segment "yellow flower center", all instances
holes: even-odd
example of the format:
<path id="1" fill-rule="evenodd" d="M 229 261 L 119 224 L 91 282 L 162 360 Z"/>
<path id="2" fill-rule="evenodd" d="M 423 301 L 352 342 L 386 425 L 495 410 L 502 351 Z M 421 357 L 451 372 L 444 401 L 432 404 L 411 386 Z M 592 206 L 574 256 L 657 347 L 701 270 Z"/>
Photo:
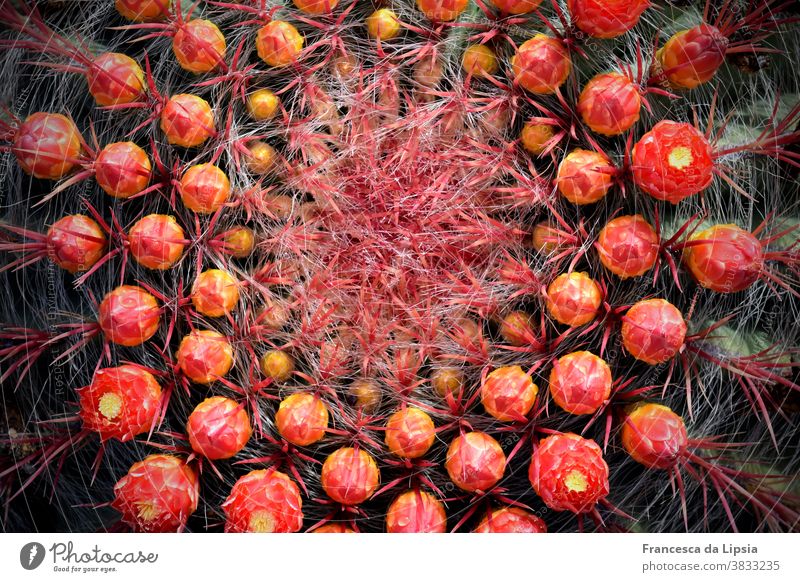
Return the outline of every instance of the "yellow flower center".
<path id="1" fill-rule="evenodd" d="M 255 511 L 251 514 L 249 522 L 249 531 L 255 533 L 270 533 L 274 531 L 275 527 L 275 521 L 273 516 L 269 511 Z"/>
<path id="2" fill-rule="evenodd" d="M 582 492 L 586 490 L 588 484 L 585 475 L 579 471 L 573 469 L 567 476 L 565 480 L 565 484 L 570 491 L 577 492 Z"/>
<path id="3" fill-rule="evenodd" d="M 160 513 L 158 506 L 154 503 L 149 501 L 137 502 L 138 510 L 138 515 L 139 519 L 145 522 L 153 521 Z"/>
<path id="4" fill-rule="evenodd" d="M 682 169 L 692 164 L 693 160 L 693 157 L 690 149 L 684 146 L 680 146 L 671 150 L 668 157 L 669 164 L 674 168 L 678 169 Z"/>
<path id="5" fill-rule="evenodd" d="M 99 405 L 99 411 L 107 420 L 112 420 L 118 417 L 121 412 L 123 401 L 119 395 L 113 392 L 107 392 L 100 398 Z"/>

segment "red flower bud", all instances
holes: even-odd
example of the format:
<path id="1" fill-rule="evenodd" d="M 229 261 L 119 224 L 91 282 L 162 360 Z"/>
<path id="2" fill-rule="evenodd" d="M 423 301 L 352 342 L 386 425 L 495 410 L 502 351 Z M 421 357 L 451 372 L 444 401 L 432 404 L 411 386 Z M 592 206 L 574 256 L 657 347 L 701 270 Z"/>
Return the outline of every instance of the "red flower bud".
<path id="1" fill-rule="evenodd" d="M 185 375 L 194 382 L 201 384 L 209 384 L 228 373 L 233 365 L 233 349 L 229 342 L 227 337 L 213 330 L 196 330 L 192 331 L 182 339 L 177 352 L 177 361 L 180 368 Z"/>
<path id="2" fill-rule="evenodd" d="M 610 396 L 612 385 L 612 375 L 609 367 L 603 359 L 587 351 L 578 351 L 563 356 L 554 363 L 549 379 L 549 387 L 551 395 L 556 404 L 569 413 L 578 415 L 585 414 L 592 414 L 597 411 Z"/>
<path id="3" fill-rule="evenodd" d="M 764 267 L 764 250 L 760 241 L 751 233 L 733 224 L 725 224 L 714 226 L 692 235 L 683 252 L 683 261 L 695 280 L 702 286 L 717 292 L 728 293 L 740 291 L 746 289 L 759 279 Z"/>
<path id="4" fill-rule="evenodd" d="M 446 532 L 447 518 L 444 507 L 438 499 L 429 493 L 419 490 L 410 490 L 397 497 L 388 508 L 386 519 L 386 532 L 391 533 L 442 533 Z"/>
<path id="5" fill-rule="evenodd" d="M 534 489 L 548 507 L 556 511 L 570 511 L 577 514 L 592 511 L 597 502 L 605 498 L 609 492 L 609 468 L 602 456 L 601 448 L 592 440 L 585 439 L 575 434 L 569 433 L 553 435 L 542 440 L 534 451 L 529 470 L 529 479 Z"/>
<path id="6" fill-rule="evenodd" d="M 535 515 L 518 507 L 505 507 L 489 511 L 473 532 L 478 533 L 547 533 L 546 524 L 542 519 Z"/>
<path id="7" fill-rule="evenodd" d="M 118 481 L 114 488 L 115 498 L 111 505 L 122 514 L 122 520 L 138 532 L 156 533 L 181 531 L 185 526 L 188 519 L 197 508 L 199 495 L 197 473 L 181 459 L 167 455 L 150 455 L 143 460 L 132 465 L 127 474 Z"/>
<path id="8" fill-rule="evenodd" d="M 207 399 L 197 405 L 189 417 L 186 428 L 192 449 L 197 453 L 211 460 L 227 459 L 236 455 L 247 443 L 251 435 L 252 430 L 248 414 L 242 405 L 229 398 L 216 396 Z"/>
<path id="9" fill-rule="evenodd" d="M 136 61 L 124 54 L 118 53 L 102 53 L 93 60 L 86 73 L 89 91 L 98 105 L 103 106 L 132 103 L 140 99 L 145 91 L 145 79 L 143 71 Z"/>
<path id="10" fill-rule="evenodd" d="M 623 318 L 622 331 L 623 346 L 634 358 L 652 365 L 668 361 L 675 356 L 683 345 L 687 329 L 686 324 L 680 311 L 668 301 L 661 299 L 651 299 L 638 302 L 631 307 Z"/>
<path id="11" fill-rule="evenodd" d="M 469 0 L 417 0 L 417 7 L 429 20 L 439 22 L 455 20 L 467 7 Z"/>
<path id="12" fill-rule="evenodd" d="M 140 345 L 152 337 L 158 329 L 161 311 L 154 296 L 137 286 L 123 285 L 108 293 L 99 306 L 98 323 L 107 339 L 114 343 L 128 347 Z"/>
<path id="13" fill-rule="evenodd" d="M 572 22 L 582 31 L 593 37 L 607 39 L 616 37 L 628 31 L 637 24 L 641 15 L 650 5 L 650 0 L 568 0 L 567 6 L 572 18 Z"/>
<path id="14" fill-rule="evenodd" d="M 215 123 L 213 111 L 207 101 L 195 95 L 187 94 L 179 94 L 170 98 L 160 114 L 160 126 L 170 144 L 188 148 L 198 146 L 204 143 L 207 139 L 215 134 Z"/>
<path id="15" fill-rule="evenodd" d="M 251 471 L 237 480 L 222 507 L 226 515 L 225 531 L 239 533 L 251 532 L 258 533 L 293 533 L 301 530 L 303 522 L 302 500 L 298 487 L 287 475 L 271 469 Z"/>
<path id="16" fill-rule="evenodd" d="M 596 245 L 600 262 L 611 272 L 623 279 L 639 276 L 652 269 L 657 261 L 660 243 L 658 235 L 650 224 L 640 214 L 631 216 L 621 216 L 608 222 L 600 232 Z"/>
<path id="17" fill-rule="evenodd" d="M 172 0 L 115 0 L 115 5 L 117 10 L 123 17 L 136 22 L 143 22 L 157 20 L 166 17 Z"/>
<path id="18" fill-rule="evenodd" d="M 570 57 L 566 48 L 560 40 L 543 34 L 538 34 L 521 45 L 511 61 L 515 82 L 528 91 L 538 94 L 553 94 L 566 80 L 569 76 L 572 68 Z"/>
<path id="19" fill-rule="evenodd" d="M 713 180 L 713 172 L 714 164 L 712 147 L 704 135 L 690 124 L 665 120 L 659 122 L 635 144 L 632 154 L 633 180 L 638 187 L 656 199 L 676 204 L 686 198 L 700 192 L 709 186 Z"/>
<path id="20" fill-rule="evenodd" d="M 639 119 L 642 99 L 640 93 L 640 89 L 625 75 L 618 73 L 606 73 L 597 75 L 586 84 L 581 93 L 578 100 L 577 110 L 586 125 L 593 131 L 602 135 L 611 136 L 622 134 L 633 126 Z"/>
<path id="21" fill-rule="evenodd" d="M 27 117 L 15 133 L 12 147 L 12 151 L 17 159 L 19 164 L 26 173 L 37 178 L 54 180 L 59 179 L 69 173 L 75 165 L 81 153 L 80 135 L 76 126 L 68 117 L 60 114 L 37 112 Z"/>
<path id="22" fill-rule="evenodd" d="M 656 72 L 664 75 L 671 86 L 677 89 L 692 89 L 711 80 L 724 61 L 729 41 L 716 27 L 703 23 L 692 28 L 675 33 L 655 55 L 657 65 L 660 70 Z"/>
<path id="23" fill-rule="evenodd" d="M 687 431 L 683 419 L 666 406 L 653 403 L 639 403 L 627 409 L 621 432 L 621 444 L 634 460 L 649 468 L 667 469 L 673 467 L 686 450 L 688 443 Z"/>
<path id="24" fill-rule="evenodd" d="M 131 365 L 125 365 L 113 368 L 98 369 L 91 384 L 78 390 L 80 401 L 80 414 L 85 428 L 97 432 L 102 440 L 113 438 L 125 442 L 150 429 L 158 412 L 161 399 L 161 388 L 153 375 L 141 368 Z"/>
<path id="25" fill-rule="evenodd" d="M 146 188 L 151 178 L 152 167 L 149 158 L 142 148 L 131 142 L 117 142 L 106 145 L 99 153 L 94 163 L 95 177 L 98 184 L 108 195 L 118 198 L 125 199 L 137 194 Z"/>
<path id="26" fill-rule="evenodd" d="M 542 0 L 490 0 L 493 5 L 504 14 L 523 14 L 531 12 L 541 4 Z"/>
<path id="27" fill-rule="evenodd" d="M 56 265 L 73 274 L 79 272 L 88 270 L 98 262 L 105 252 L 107 244 L 106 235 L 99 225 L 90 217 L 83 215 L 69 215 L 58 220 L 50 227 L 47 233 L 47 241 L 48 255 Z"/>

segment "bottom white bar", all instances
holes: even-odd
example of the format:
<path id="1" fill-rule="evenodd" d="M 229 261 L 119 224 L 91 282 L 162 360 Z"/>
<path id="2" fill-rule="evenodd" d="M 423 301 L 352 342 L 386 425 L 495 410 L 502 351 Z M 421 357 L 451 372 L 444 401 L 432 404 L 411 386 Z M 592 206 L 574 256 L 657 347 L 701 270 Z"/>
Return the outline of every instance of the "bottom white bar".
<path id="1" fill-rule="evenodd" d="M 99 578 L 105 580 L 171 582 L 262 580 L 405 582 L 420 580 L 505 580 L 568 580 L 624 582 L 630 580 L 740 580 L 777 581 L 800 580 L 800 537 L 790 534 L 727 535 L 723 534 L 665 534 L 415 535 L 360 534 L 315 535 L 133 534 L 0 534 L 0 579 L 12 581 Z"/>

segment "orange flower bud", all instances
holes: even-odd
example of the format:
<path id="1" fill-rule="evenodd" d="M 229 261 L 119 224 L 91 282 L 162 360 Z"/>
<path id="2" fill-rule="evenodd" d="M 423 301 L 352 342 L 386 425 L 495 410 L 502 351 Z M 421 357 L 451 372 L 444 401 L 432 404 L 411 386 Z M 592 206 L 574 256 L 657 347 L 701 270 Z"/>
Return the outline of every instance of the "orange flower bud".
<path id="1" fill-rule="evenodd" d="M 486 378 L 481 388 L 481 400 L 487 413 L 501 421 L 516 421 L 527 415 L 534 403 L 538 392 L 538 387 L 520 366 L 508 366 L 494 369 Z"/>
<path id="2" fill-rule="evenodd" d="M 558 189 L 564 198 L 575 204 L 582 205 L 594 203 L 603 198 L 612 186 L 616 169 L 610 162 L 606 156 L 597 152 L 580 149 L 575 149 L 564 158 L 558 167 L 556 181 Z"/>
<path id="3" fill-rule="evenodd" d="M 506 467 L 506 457 L 498 442 L 488 434 L 481 432 L 470 432 L 457 437 L 452 441 L 448 450 L 445 467 L 452 482 L 461 489 L 468 492 L 487 491 L 493 487 L 502 477 Z"/>
<path id="4" fill-rule="evenodd" d="M 434 443 L 436 434 L 434 424 L 429 415 L 420 409 L 409 407 L 397 411 L 391 415 L 387 423 L 385 437 L 386 444 L 391 452 L 398 457 L 412 459 L 424 456 Z"/>
<path id="5" fill-rule="evenodd" d="M 344 505 L 357 505 L 369 499 L 378 487 L 380 480 L 380 472 L 374 459 L 365 451 L 344 446 L 328 456 L 323 465 L 321 476 L 322 486 L 328 496 L 335 501 Z"/>
<path id="6" fill-rule="evenodd" d="M 270 350 L 263 355 L 260 361 L 260 367 L 263 374 L 269 378 L 276 382 L 284 382 L 290 378 L 295 368 L 295 364 L 294 360 L 290 355 L 283 351 L 277 350 Z"/>
<path id="7" fill-rule="evenodd" d="M 493 75 L 498 71 L 499 67 L 497 56 L 493 50 L 487 46 L 477 44 L 468 46 L 465 50 L 462 59 L 462 67 L 466 73 L 476 77 L 483 77 Z"/>
<path id="8" fill-rule="evenodd" d="M 129 249 L 135 260 L 144 267 L 157 270 L 166 270 L 173 266 L 182 256 L 185 246 L 185 233 L 173 216 L 157 214 L 152 214 L 144 217 L 135 223 L 128 232 Z"/>
<path id="9" fill-rule="evenodd" d="M 524 149 L 533 155 L 539 156 L 543 154 L 548 144 L 555 136 L 555 132 L 552 125 L 541 123 L 532 120 L 525 123 L 520 134 L 520 140 Z"/>
<path id="10" fill-rule="evenodd" d="M 225 246 L 225 251 L 235 258 L 246 258 L 251 254 L 255 246 L 255 235 L 252 229 L 242 226 L 238 226 L 227 230 L 222 235 L 222 240 Z"/>
<path id="11" fill-rule="evenodd" d="M 355 380 L 351 385 L 348 391 L 350 397 L 355 400 L 355 407 L 362 409 L 365 414 L 374 414 L 380 406 L 382 398 L 382 394 L 380 386 L 373 380 L 363 378 Z"/>
<path id="12" fill-rule="evenodd" d="M 137 22 L 147 22 L 162 19 L 167 16 L 172 0 L 115 0 L 115 5 L 118 12 L 125 18 Z"/>
<path id="13" fill-rule="evenodd" d="M 293 0 L 295 6 L 304 13 L 315 15 L 323 14 L 332 12 L 338 4 L 340 0 Z"/>
<path id="14" fill-rule="evenodd" d="M 215 126 L 214 114 L 208 102 L 198 96 L 189 94 L 179 94 L 170 98 L 160 114 L 160 126 L 170 144 L 188 148 L 198 146 L 202 144 L 216 133 Z"/>
<path id="15" fill-rule="evenodd" d="M 183 203 L 188 209 L 201 214 L 210 214 L 215 212 L 228 201 L 231 190 L 228 176 L 218 167 L 211 164 L 199 164 L 190 167 L 183 175 L 180 182 L 180 192 Z"/>
<path id="16" fill-rule="evenodd" d="M 218 378 L 225 376 L 233 366 L 233 349 L 226 336 L 212 330 L 193 330 L 181 340 L 177 354 L 177 361 L 180 368 L 185 375 L 194 382 L 201 384 L 210 384 Z"/>
<path id="17" fill-rule="evenodd" d="M 247 101 L 247 107 L 248 111 L 253 118 L 258 121 L 264 121 L 273 118 L 277 111 L 280 104 L 279 98 L 270 89 L 258 89 L 249 95 Z"/>
<path id="18" fill-rule="evenodd" d="M 536 515 L 517 507 L 506 507 L 489 511 L 473 532 L 478 533 L 546 533 L 547 529 L 544 521 Z"/>
<path id="19" fill-rule="evenodd" d="M 225 37 L 217 26 L 208 20 L 200 19 L 193 19 L 178 27 L 173 39 L 172 48 L 179 65 L 185 70 L 194 73 L 205 73 L 217 69 L 224 60 L 226 45 Z"/>
<path id="20" fill-rule="evenodd" d="M 396 14 L 391 10 L 385 8 L 381 8 L 372 13 L 366 20 L 367 31 L 370 37 L 384 41 L 394 38 L 400 33 L 401 27 Z"/>
<path id="21" fill-rule="evenodd" d="M 209 317 L 220 317 L 232 311 L 239 300 L 239 286 L 237 281 L 230 273 L 217 269 L 209 269 L 199 274 L 192 288 L 191 297 L 195 309 L 200 313 Z"/>
<path id="22" fill-rule="evenodd" d="M 275 424 L 280 435 L 289 442 L 298 446 L 308 446 L 317 442 L 324 438 L 329 420 L 328 410 L 323 401 L 311 393 L 295 393 L 282 400 L 275 416 Z"/>
<path id="23" fill-rule="evenodd" d="M 640 215 L 621 216 L 608 222 L 600 232 L 596 245 L 600 262 L 613 273 L 623 279 L 639 276 L 652 269 L 657 261 L 660 243 L 658 236 L 652 226 Z"/>
<path id="24" fill-rule="evenodd" d="M 562 42 L 555 38 L 542 34 L 538 34 L 519 46 L 515 55 L 511 61 L 515 82 L 528 91 L 537 94 L 552 94 L 564 83 L 571 73 L 572 66 L 569 54 Z"/>
<path id="25" fill-rule="evenodd" d="M 546 307 L 551 317 L 560 323 L 571 326 L 579 326 L 590 322 L 596 317 L 602 301 L 602 294 L 600 288 L 585 272 L 573 272 L 560 275 L 548 286 L 547 293 Z"/>
<path id="26" fill-rule="evenodd" d="M 504 14 L 512 14 L 516 15 L 521 14 L 525 14 L 531 12 L 541 4 L 542 0 L 490 0 L 493 5 Z"/>
<path id="27" fill-rule="evenodd" d="M 622 425 L 621 436 L 622 445 L 632 458 L 648 468 L 668 469 L 675 466 L 688 447 L 688 434 L 683 419 L 666 406 L 653 403 L 638 403 L 628 408 Z"/>
<path id="28" fill-rule="evenodd" d="M 295 61 L 299 56 L 303 47 L 304 39 L 294 26 L 287 22 L 278 20 L 273 20 L 258 30 L 256 41 L 256 46 L 259 57 L 268 65 L 274 67 L 285 66 Z"/>
<path id="29" fill-rule="evenodd" d="M 533 334 L 531 323 L 531 317 L 528 313 L 521 311 L 512 311 L 503 317 L 500 323 L 499 333 L 507 343 L 513 346 L 521 346 L 528 343 L 528 337 Z"/>
<path id="30" fill-rule="evenodd" d="M 434 370 L 431 375 L 431 384 L 436 392 L 443 398 L 449 393 L 456 396 L 464 384 L 464 374 L 459 368 L 443 367 Z"/>

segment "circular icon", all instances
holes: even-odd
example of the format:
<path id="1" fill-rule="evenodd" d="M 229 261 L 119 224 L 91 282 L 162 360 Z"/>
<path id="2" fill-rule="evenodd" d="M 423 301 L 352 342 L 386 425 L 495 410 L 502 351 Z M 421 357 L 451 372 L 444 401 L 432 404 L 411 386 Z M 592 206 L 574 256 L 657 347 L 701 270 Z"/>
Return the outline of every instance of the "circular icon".
<path id="1" fill-rule="evenodd" d="M 27 570 L 33 570 L 40 566 L 44 559 L 46 552 L 44 546 L 37 542 L 30 542 L 23 546 L 20 552 L 20 562 L 23 568 Z"/>

